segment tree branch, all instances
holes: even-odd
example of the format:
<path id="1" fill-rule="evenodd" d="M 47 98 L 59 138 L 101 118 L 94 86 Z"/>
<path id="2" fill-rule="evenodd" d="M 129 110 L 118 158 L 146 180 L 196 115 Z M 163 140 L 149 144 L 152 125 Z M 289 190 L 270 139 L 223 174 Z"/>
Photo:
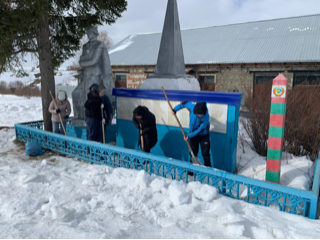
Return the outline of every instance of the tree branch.
<path id="1" fill-rule="evenodd" d="M 38 51 L 34 49 L 29 49 L 25 48 L 18 51 L 10 53 L 13 55 L 16 55 L 23 52 L 37 53 Z"/>

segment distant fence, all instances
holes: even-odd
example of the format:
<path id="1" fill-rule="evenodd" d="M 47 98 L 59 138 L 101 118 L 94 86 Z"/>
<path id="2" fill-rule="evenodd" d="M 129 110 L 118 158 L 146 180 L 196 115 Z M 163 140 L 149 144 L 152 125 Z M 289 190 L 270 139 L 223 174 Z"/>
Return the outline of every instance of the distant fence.
<path id="1" fill-rule="evenodd" d="M 168 158 L 138 151 L 105 144 L 98 143 L 72 137 L 57 134 L 43 130 L 43 121 L 37 121 L 19 124 L 15 124 L 15 132 L 17 140 L 25 142 L 32 141 L 36 141 L 40 143 L 43 148 L 52 150 L 98 164 L 105 165 L 116 168 L 116 167 L 131 168 L 139 170 L 143 169 L 148 173 L 175 180 L 181 180 L 187 183 L 193 178 L 187 175 L 191 172 L 194 174 L 194 180 L 218 188 L 220 193 L 231 198 L 240 199 L 250 203 L 265 206 L 278 206 L 280 211 L 296 214 L 315 219 L 317 214 L 320 178 L 320 154 L 315 166 L 312 191 L 307 191 L 272 183 L 233 174 L 227 172 L 200 166 L 178 160 Z"/>

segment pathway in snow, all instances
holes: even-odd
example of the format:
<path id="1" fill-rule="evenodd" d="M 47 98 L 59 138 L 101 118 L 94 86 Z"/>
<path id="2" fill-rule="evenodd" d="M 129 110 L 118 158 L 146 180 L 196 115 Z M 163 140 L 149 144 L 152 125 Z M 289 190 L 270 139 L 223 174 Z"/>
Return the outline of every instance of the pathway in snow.
<path id="1" fill-rule="evenodd" d="M 251 204 L 225 197 L 217 193 L 215 188 L 195 182 L 187 184 L 179 182 L 148 175 L 143 171 L 138 171 L 119 168 L 115 169 L 104 166 L 94 165 L 72 158 L 59 156 L 46 151 L 42 157 L 30 158 L 24 154 L 24 146 L 14 142 L 14 130 L 2 129 L 0 133 L 0 219 L 1 229 L 0 238 L 318 238 L 320 231 L 320 226 L 317 220 L 312 220 L 299 216 L 280 212 L 274 209 Z"/>

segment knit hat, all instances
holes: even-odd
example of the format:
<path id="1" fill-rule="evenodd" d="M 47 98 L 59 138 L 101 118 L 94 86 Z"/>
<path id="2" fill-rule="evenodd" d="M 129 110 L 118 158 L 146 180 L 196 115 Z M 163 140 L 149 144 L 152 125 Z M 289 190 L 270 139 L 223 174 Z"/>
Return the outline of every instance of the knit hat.
<path id="1" fill-rule="evenodd" d="M 99 85 L 99 86 L 97 90 L 98 90 L 98 93 L 102 93 L 100 92 L 104 89 L 106 89 L 104 85 L 103 84 Z"/>
<path id="2" fill-rule="evenodd" d="M 145 110 L 142 106 L 138 106 L 138 107 L 134 109 L 133 114 L 136 116 L 143 116 L 145 112 Z"/>
<path id="3" fill-rule="evenodd" d="M 98 87 L 98 84 L 92 84 L 89 89 L 90 91 L 92 87 L 93 88 L 98 89 L 99 85 Z"/>
<path id="4" fill-rule="evenodd" d="M 102 89 L 100 92 L 100 94 L 102 94 L 106 95 L 107 93 L 107 89 Z"/>
<path id="5" fill-rule="evenodd" d="M 194 114 L 203 115 L 205 115 L 207 111 L 207 109 L 206 102 L 198 102 L 200 103 L 196 103 L 196 104 L 193 111 Z"/>
<path id="6" fill-rule="evenodd" d="M 65 100 L 66 98 L 66 96 L 64 92 L 63 91 L 59 91 L 57 95 L 57 99 L 61 101 Z"/>

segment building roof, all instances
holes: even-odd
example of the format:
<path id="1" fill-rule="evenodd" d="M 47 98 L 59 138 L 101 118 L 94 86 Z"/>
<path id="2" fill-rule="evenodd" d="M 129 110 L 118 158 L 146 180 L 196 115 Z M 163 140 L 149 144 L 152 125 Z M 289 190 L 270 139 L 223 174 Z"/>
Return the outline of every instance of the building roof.
<path id="1" fill-rule="evenodd" d="M 228 64 L 261 63 L 320 62 L 320 14 L 312 15 L 245 23 L 183 30 L 181 31 L 185 64 Z M 149 65 L 156 65 L 161 37 L 161 33 L 152 33 L 148 34 L 135 34 L 131 35 L 112 47 L 109 51 L 112 66 Z"/>

